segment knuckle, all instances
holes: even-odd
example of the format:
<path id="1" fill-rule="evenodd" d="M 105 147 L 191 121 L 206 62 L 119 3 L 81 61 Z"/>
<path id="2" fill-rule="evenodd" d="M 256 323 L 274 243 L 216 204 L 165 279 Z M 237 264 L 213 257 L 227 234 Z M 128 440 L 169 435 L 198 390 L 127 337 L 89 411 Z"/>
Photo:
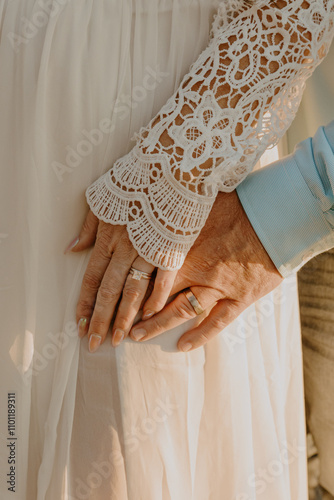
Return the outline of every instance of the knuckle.
<path id="1" fill-rule="evenodd" d="M 187 272 L 189 272 L 189 274 L 194 275 L 195 272 L 199 272 L 204 274 L 208 272 L 212 271 L 213 264 L 211 260 L 209 258 L 203 259 L 202 256 L 192 255 L 191 263 L 191 267 L 187 269 Z"/>
<path id="2" fill-rule="evenodd" d="M 114 329 L 120 329 L 126 332 L 131 326 L 131 324 L 129 324 L 129 320 L 127 317 L 123 316 L 118 316 L 113 326 Z"/>
<path id="3" fill-rule="evenodd" d="M 162 300 L 151 298 L 150 297 L 150 302 L 146 304 L 146 308 L 155 312 L 156 313 L 162 309 L 163 309 L 166 303 L 166 300 Z"/>
<path id="4" fill-rule="evenodd" d="M 236 317 L 241 313 L 244 308 L 248 307 L 249 303 L 246 301 L 242 300 L 238 300 L 237 302 L 233 300 L 229 301 L 225 316 L 229 319 Z"/>
<path id="5" fill-rule="evenodd" d="M 100 279 L 98 275 L 93 271 L 87 271 L 84 277 L 83 282 L 83 288 L 85 289 L 92 290 L 96 292 L 98 291 L 100 284 Z"/>
<path id="6" fill-rule="evenodd" d="M 107 331 L 109 326 L 109 324 L 103 319 L 98 316 L 95 316 L 92 320 L 90 324 L 90 331 L 96 333 L 103 333 Z"/>
<path id="7" fill-rule="evenodd" d="M 201 332 L 201 333 L 198 339 L 200 345 L 202 345 L 206 343 L 210 340 L 210 336 L 209 336 L 208 332 Z"/>
<path id="8" fill-rule="evenodd" d="M 167 279 L 166 278 L 162 279 L 156 280 L 155 285 L 154 287 L 155 291 L 160 293 L 165 291 L 166 289 L 170 287 L 170 281 Z"/>
<path id="9" fill-rule="evenodd" d="M 167 324 L 166 326 L 163 321 L 162 322 L 158 316 L 153 319 L 155 320 L 150 320 L 153 322 L 151 323 L 150 324 L 150 333 L 155 333 L 163 332 L 166 328 Z"/>
<path id="10" fill-rule="evenodd" d="M 247 306 L 251 304 L 256 301 L 258 297 L 257 296 L 258 290 L 252 289 L 248 290 L 245 290 L 243 294 L 241 294 L 240 300 L 238 301 L 246 306 Z M 234 310 L 235 309 L 238 307 L 234 306 Z"/>
<path id="11" fill-rule="evenodd" d="M 126 231 L 126 229 L 124 229 L 122 234 L 121 234 L 117 240 L 117 246 L 122 252 L 122 257 L 123 255 L 127 257 L 133 256 L 133 255 L 135 251 Z"/>
<path id="12" fill-rule="evenodd" d="M 131 242 L 129 242 L 129 245 L 123 246 L 123 243 L 122 246 L 122 255 L 124 256 L 124 260 L 133 262 L 134 259 L 137 254 L 137 253 L 133 246 Z"/>
<path id="13" fill-rule="evenodd" d="M 109 249 L 105 247 L 97 247 L 96 250 L 96 257 L 101 261 L 110 261 L 110 260 L 112 257 L 112 251 Z"/>
<path id="14" fill-rule="evenodd" d="M 224 327 L 224 322 L 222 318 L 212 318 L 210 326 L 215 330 L 222 330 Z M 204 333 L 203 333 L 203 335 L 208 335 Z"/>
<path id="15" fill-rule="evenodd" d="M 112 252 L 111 243 L 101 243 L 101 241 L 100 241 L 96 243 L 95 252 L 96 258 L 99 259 L 106 260 L 111 258 L 112 254 Z"/>
<path id="16" fill-rule="evenodd" d="M 183 301 L 182 302 L 180 301 L 174 305 L 174 311 L 173 311 L 175 316 L 181 319 L 189 319 L 193 318 L 195 313 L 190 304 L 187 303 Z"/>
<path id="17" fill-rule="evenodd" d="M 106 236 L 110 239 L 111 235 L 116 231 L 117 231 L 117 226 L 115 226 L 112 224 L 102 221 L 100 221 L 99 224 L 99 228 L 98 235 L 101 236 L 105 235 Z"/>
<path id="18" fill-rule="evenodd" d="M 211 325 L 215 330 L 219 330 L 223 328 L 224 323 L 222 319 L 220 318 L 213 318 L 211 321 Z"/>
<path id="19" fill-rule="evenodd" d="M 94 307 L 93 308 L 93 304 L 87 301 L 83 300 L 82 300 L 78 303 L 76 311 L 77 317 L 89 317 L 92 315 Z"/>
<path id="20" fill-rule="evenodd" d="M 127 263 L 128 264 L 132 263 L 136 255 L 136 251 L 134 249 L 130 250 L 124 249 L 122 246 L 121 250 L 121 254 L 122 260 L 124 263 L 124 267 L 125 267 L 128 269 Z"/>
<path id="21" fill-rule="evenodd" d="M 120 242 L 125 249 L 131 250 L 133 247 L 133 246 L 128 236 L 126 229 L 124 229 L 122 234 L 120 238 Z"/>
<path id="22" fill-rule="evenodd" d="M 98 234 L 97 236 L 96 243 L 96 250 L 100 252 L 104 255 L 110 256 L 112 253 L 112 239 L 111 234 L 107 233 L 105 230 L 101 230 Z"/>
<path id="23" fill-rule="evenodd" d="M 113 289 L 105 286 L 101 286 L 98 293 L 98 300 L 103 303 L 107 303 L 108 304 L 118 300 L 119 295 L 116 290 Z"/>
<path id="24" fill-rule="evenodd" d="M 129 301 L 133 302 L 137 302 L 142 296 L 142 295 L 141 291 L 136 288 L 128 286 L 126 286 L 123 291 L 123 297 Z"/>

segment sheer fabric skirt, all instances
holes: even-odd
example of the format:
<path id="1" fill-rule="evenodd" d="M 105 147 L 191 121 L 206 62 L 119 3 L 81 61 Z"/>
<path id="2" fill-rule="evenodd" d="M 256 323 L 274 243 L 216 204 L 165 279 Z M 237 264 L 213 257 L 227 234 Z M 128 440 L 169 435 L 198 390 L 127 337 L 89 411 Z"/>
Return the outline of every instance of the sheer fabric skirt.
<path id="1" fill-rule="evenodd" d="M 216 2 L 205 0 L 0 0 L 0 123 L 1 213 L 6 215 L 0 226 L 2 347 L 0 353 L 0 391 L 2 411 L 0 415 L 1 449 L 1 498 L 27 500 L 222 500 L 306 500 L 306 482 L 303 393 L 299 320 L 295 277 L 285 281 L 282 286 L 245 311 L 242 316 L 205 346 L 190 353 L 177 352 L 176 343 L 189 324 L 140 345 L 127 339 L 115 350 L 108 341 L 94 354 L 88 354 L 86 338 L 80 342 L 76 335 L 75 308 L 83 275 L 90 253 L 63 256 L 63 249 L 79 231 L 87 211 L 84 194 L 86 187 L 132 147 L 131 136 L 159 110 L 208 41 Z M 8 427 L 8 393 L 16 408 Z M 15 464 L 9 464 L 10 445 L 15 455 Z"/>

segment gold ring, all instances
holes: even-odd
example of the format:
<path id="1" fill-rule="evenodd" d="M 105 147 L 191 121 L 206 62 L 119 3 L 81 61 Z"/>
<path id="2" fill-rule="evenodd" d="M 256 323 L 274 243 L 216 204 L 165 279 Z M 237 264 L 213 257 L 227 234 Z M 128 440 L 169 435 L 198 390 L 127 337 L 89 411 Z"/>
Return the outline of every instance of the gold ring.
<path id="1" fill-rule="evenodd" d="M 204 311 L 198 301 L 196 297 L 193 293 L 190 288 L 185 289 L 183 292 L 197 315 L 199 315 L 203 313 Z"/>
<path id="2" fill-rule="evenodd" d="M 136 269 L 132 267 L 131 267 L 129 271 L 129 275 L 130 275 L 132 279 L 139 281 L 140 281 L 140 279 L 150 280 L 152 276 L 152 273 L 147 273 Z"/>

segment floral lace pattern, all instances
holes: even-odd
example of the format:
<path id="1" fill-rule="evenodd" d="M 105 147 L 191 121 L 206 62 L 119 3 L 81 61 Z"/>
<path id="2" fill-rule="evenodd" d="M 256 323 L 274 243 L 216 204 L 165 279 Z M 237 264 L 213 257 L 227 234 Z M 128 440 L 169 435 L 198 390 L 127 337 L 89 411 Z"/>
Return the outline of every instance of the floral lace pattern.
<path id="1" fill-rule="evenodd" d="M 180 269 L 187 253 L 204 225 L 218 191 L 231 191 L 244 179 L 267 148 L 276 144 L 290 124 L 298 108 L 306 80 L 327 53 L 334 31 L 334 0 L 302 0 L 269 2 L 258 0 L 251 6 L 243 0 L 228 0 L 220 4 L 213 24 L 211 42 L 192 66 L 175 94 L 170 98 L 157 116 L 135 136 L 136 144 L 132 151 L 116 162 L 111 169 L 88 188 L 86 194 L 91 210 L 102 220 L 115 224 L 126 224 L 130 239 L 140 255 L 146 260 L 163 269 Z"/>

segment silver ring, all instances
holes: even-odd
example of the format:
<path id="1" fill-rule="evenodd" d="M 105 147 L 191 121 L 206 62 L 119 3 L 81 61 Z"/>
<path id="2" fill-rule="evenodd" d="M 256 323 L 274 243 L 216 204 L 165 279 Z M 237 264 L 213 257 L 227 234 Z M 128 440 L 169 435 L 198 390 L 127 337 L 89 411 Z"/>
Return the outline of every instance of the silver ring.
<path id="1" fill-rule="evenodd" d="M 190 288 L 185 289 L 183 292 L 197 315 L 199 315 L 203 313 L 204 311 L 198 301 L 196 297 L 193 293 Z"/>
<path id="2" fill-rule="evenodd" d="M 140 279 L 150 280 L 152 276 L 152 273 L 147 273 L 136 269 L 132 267 L 131 267 L 129 271 L 129 275 L 130 275 L 132 279 L 139 281 L 142 280 Z"/>

